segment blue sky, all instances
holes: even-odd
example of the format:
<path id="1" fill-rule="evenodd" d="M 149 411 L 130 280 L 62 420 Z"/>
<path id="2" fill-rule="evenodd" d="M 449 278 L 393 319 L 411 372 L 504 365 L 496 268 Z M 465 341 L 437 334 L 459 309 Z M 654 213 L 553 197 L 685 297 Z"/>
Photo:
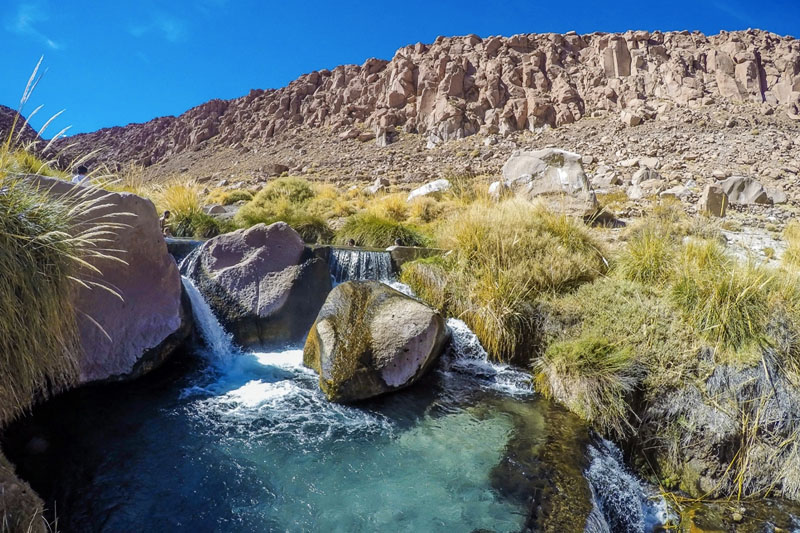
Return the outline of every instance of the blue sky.
<path id="1" fill-rule="evenodd" d="M 698 30 L 708 33 L 754 27 L 800 37 L 800 0 L 711 0 L 652 2 L 618 0 L 614 2 L 513 0 L 406 0 L 402 2 L 338 2 L 319 0 L 273 2 L 250 0 L 193 0 L 107 2 L 99 0 L 3 0 L 0 15 L 0 73 L 0 103 L 15 108 L 30 73 L 41 55 L 46 73 L 25 111 L 29 112 L 41 103 L 45 106 L 33 123 L 35 127 L 60 110 L 66 110 L 47 131 L 51 135 L 68 125 L 72 134 L 179 113 L 212 98 L 231 98 L 248 93 L 249 89 L 282 87 L 302 73 L 347 63 L 361 64 L 368 57 L 390 58 L 398 47 L 417 42 L 431 42 L 439 35 L 511 35 L 516 33 L 618 31 L 629 29 Z"/>

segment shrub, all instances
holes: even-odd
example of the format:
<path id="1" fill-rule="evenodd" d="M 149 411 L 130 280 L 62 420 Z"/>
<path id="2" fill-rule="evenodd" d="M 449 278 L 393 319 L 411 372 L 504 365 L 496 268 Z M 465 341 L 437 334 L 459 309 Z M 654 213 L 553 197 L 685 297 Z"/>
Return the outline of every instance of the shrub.
<path id="1" fill-rule="evenodd" d="M 222 189 L 215 189 L 208 195 L 206 199 L 208 203 L 217 204 L 228 206 L 243 201 L 247 202 L 253 199 L 253 195 L 249 191 L 243 190 L 238 190 L 226 191 Z"/>
<path id="2" fill-rule="evenodd" d="M 711 344 L 722 359 L 742 363 L 750 363 L 761 357 L 761 349 L 769 344 L 767 333 L 769 317 L 769 290 L 773 279 L 767 269 L 751 264 L 741 265 L 727 257 L 717 243 L 691 242 L 684 248 L 678 272 L 671 288 L 671 300 L 681 312 L 684 319 L 702 339 Z"/>
<path id="3" fill-rule="evenodd" d="M 445 212 L 445 206 L 440 202 L 428 196 L 414 198 L 410 205 L 409 214 L 412 219 L 424 223 L 429 223 L 439 218 Z"/>
<path id="4" fill-rule="evenodd" d="M 237 223 L 242 226 L 251 226 L 258 223 L 270 223 L 285 218 L 299 218 L 306 210 L 307 203 L 314 198 L 315 194 L 309 182 L 301 178 L 291 177 L 281 177 L 271 182 L 255 195 L 251 201 L 241 207 L 236 216 Z"/>
<path id="5" fill-rule="evenodd" d="M 310 183 L 306 179 L 295 177 L 281 177 L 270 182 L 260 191 L 256 195 L 253 201 L 256 205 L 263 205 L 268 202 L 274 202 L 280 199 L 284 199 L 293 204 L 300 204 L 312 199 L 315 195 L 314 191 Z"/>
<path id="6" fill-rule="evenodd" d="M 415 228 L 390 219 L 385 218 L 369 213 L 361 213 L 348 218 L 336 234 L 335 243 L 340 244 L 347 244 L 350 239 L 354 240 L 357 246 L 374 247 L 384 248 L 395 244 L 398 240 L 405 246 L 427 246 L 431 240 Z"/>
<path id="7" fill-rule="evenodd" d="M 677 247 L 673 237 L 661 231 L 648 230 L 636 232 L 618 256 L 615 265 L 616 269 L 623 278 L 644 283 L 661 283 L 667 280 L 673 273 L 675 266 Z"/>
<path id="8" fill-rule="evenodd" d="M 637 384 L 639 371 L 630 347 L 613 343 L 603 337 L 591 334 L 586 334 L 576 339 L 561 341 L 551 344 L 535 365 L 535 383 L 537 390 L 547 398 L 557 399 L 582 418 L 605 431 L 622 437 L 633 432 L 627 419 L 631 411 L 627 401 Z"/>
<path id="9" fill-rule="evenodd" d="M 446 311 L 448 296 L 447 290 L 448 274 L 444 260 L 437 255 L 431 258 L 421 259 L 404 264 L 401 269 L 400 281 L 410 286 L 416 295 L 440 312 Z"/>
<path id="10" fill-rule="evenodd" d="M 379 217 L 390 219 L 399 222 L 403 222 L 408 218 L 409 210 L 409 205 L 406 199 L 406 194 L 391 194 L 378 197 L 368 206 L 368 211 Z"/>

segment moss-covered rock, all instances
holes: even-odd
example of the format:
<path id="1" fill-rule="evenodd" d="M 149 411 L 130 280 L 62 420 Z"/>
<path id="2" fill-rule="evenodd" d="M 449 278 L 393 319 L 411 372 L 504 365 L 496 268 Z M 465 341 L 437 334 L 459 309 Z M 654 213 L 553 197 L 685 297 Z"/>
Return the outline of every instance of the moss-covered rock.
<path id="1" fill-rule="evenodd" d="M 372 281 L 356 281 L 341 284 L 331 291 L 309 333 L 304 350 L 304 364 L 320 374 L 320 388 L 331 402 L 349 402 L 369 398 L 411 385 L 420 379 L 440 355 L 447 341 L 448 333 L 444 320 L 439 314 L 425 305 L 381 283 Z"/>

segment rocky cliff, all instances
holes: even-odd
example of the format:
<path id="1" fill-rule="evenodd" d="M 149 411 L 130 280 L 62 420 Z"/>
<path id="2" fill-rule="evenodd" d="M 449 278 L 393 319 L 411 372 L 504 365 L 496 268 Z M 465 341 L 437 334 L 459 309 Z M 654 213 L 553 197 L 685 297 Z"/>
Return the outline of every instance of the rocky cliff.
<path id="1" fill-rule="evenodd" d="M 503 133 L 569 124 L 588 116 L 607 117 L 634 126 L 674 107 L 700 108 L 738 102 L 758 103 L 766 114 L 776 113 L 800 120 L 800 40 L 753 29 L 707 36 L 700 33 L 631 31 L 621 34 L 529 34 L 481 39 L 476 35 L 437 39 L 432 45 L 416 44 L 399 49 L 391 60 L 368 59 L 362 66 L 350 65 L 308 73 L 279 90 L 253 90 L 246 96 L 229 101 L 213 100 L 176 117 L 162 117 L 143 124 L 133 124 L 70 137 L 63 143 L 75 143 L 74 150 L 84 153 L 100 148 L 98 159 L 108 162 L 138 161 L 146 166 L 211 143 L 224 148 L 255 149 L 283 132 L 322 127 L 344 139 L 377 136 L 379 145 L 389 143 L 397 131 L 423 134 L 430 145 L 479 133 Z"/>

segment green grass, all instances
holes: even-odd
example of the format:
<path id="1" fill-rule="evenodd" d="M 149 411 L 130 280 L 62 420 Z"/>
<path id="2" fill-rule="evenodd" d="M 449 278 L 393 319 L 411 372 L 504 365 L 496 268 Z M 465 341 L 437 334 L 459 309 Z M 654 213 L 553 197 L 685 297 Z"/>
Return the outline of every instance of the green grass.
<path id="1" fill-rule="evenodd" d="M 614 343 L 601 336 L 587 334 L 577 338 L 556 342 L 550 345 L 535 365 L 535 388 L 547 398 L 555 398 L 579 416 L 607 433 L 623 436 L 631 433 L 632 427 L 628 421 L 631 412 L 627 399 L 632 393 L 638 381 L 638 370 L 632 348 L 627 345 Z"/>
<path id="2" fill-rule="evenodd" d="M 34 398 L 62 388 L 76 379 L 77 359 L 81 351 L 76 328 L 76 310 L 73 305 L 72 295 L 78 284 L 90 284 L 80 279 L 84 276 L 95 276 L 100 273 L 91 264 L 94 257 L 107 257 L 110 233 L 120 224 L 104 218 L 88 223 L 80 223 L 81 219 L 91 215 L 101 201 L 90 200 L 84 195 L 58 198 L 50 197 L 19 180 L 0 174 L 0 271 L 4 272 L 0 279 L 0 373 L 0 420 L 8 420 L 27 407 Z"/>
<path id="3" fill-rule="evenodd" d="M 383 248 L 393 245 L 398 239 L 403 246 L 425 246 L 430 244 L 430 238 L 413 226 L 404 224 L 391 219 L 382 217 L 371 213 L 362 213 L 350 216 L 336 233 L 335 244 L 347 244 L 352 238 L 357 246 Z"/>
<path id="4" fill-rule="evenodd" d="M 674 273 L 677 250 L 677 244 L 675 238 L 671 235 L 650 228 L 646 230 L 636 232 L 618 256 L 614 266 L 623 278 L 644 283 L 662 283 Z"/>
<path id="5" fill-rule="evenodd" d="M 602 248 L 591 232 L 581 221 L 555 214 L 542 207 L 520 200 L 511 200 L 499 203 L 476 202 L 457 212 L 438 226 L 437 245 L 452 251 L 439 265 L 416 262 L 405 265 L 402 278 L 424 299 L 449 314 L 463 319 L 477 335 L 491 356 L 498 360 L 526 365 L 534 354 L 538 340 L 536 306 L 542 297 L 570 290 L 601 275 L 607 268 Z"/>
<path id="6" fill-rule="evenodd" d="M 715 349 L 719 360 L 749 364 L 760 360 L 762 349 L 770 344 L 767 329 L 770 314 L 769 303 L 772 274 L 762 267 L 752 264 L 740 264 L 726 256 L 718 244 L 705 241 L 691 241 L 683 248 L 682 259 L 670 290 L 670 299 L 681 312 L 684 319 L 694 330 L 699 337 Z"/>

